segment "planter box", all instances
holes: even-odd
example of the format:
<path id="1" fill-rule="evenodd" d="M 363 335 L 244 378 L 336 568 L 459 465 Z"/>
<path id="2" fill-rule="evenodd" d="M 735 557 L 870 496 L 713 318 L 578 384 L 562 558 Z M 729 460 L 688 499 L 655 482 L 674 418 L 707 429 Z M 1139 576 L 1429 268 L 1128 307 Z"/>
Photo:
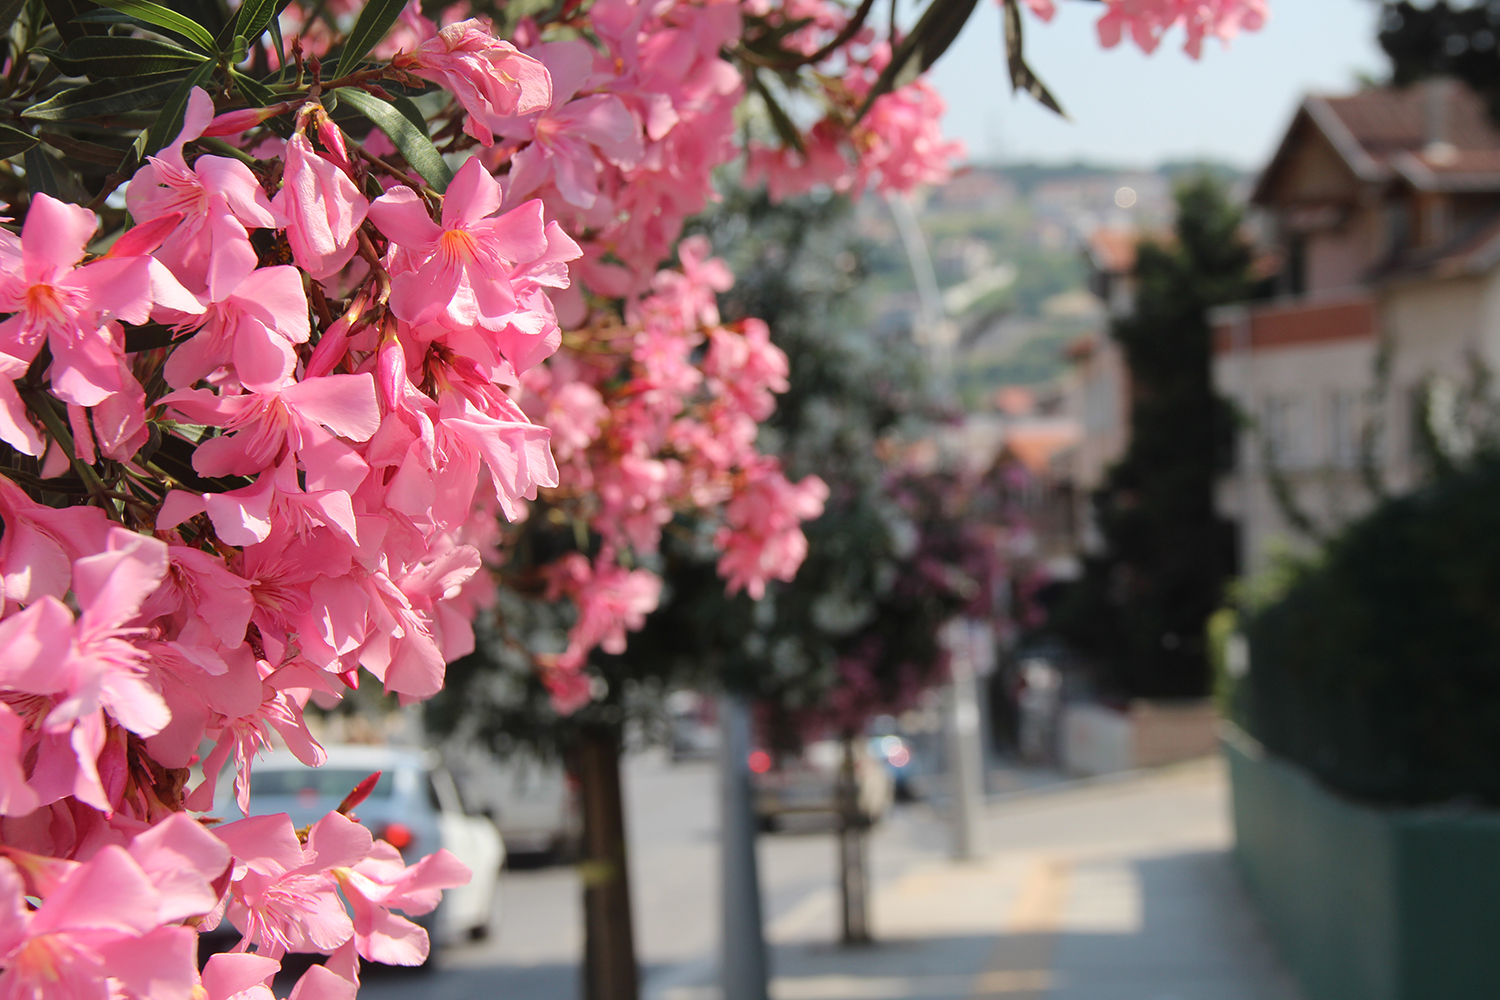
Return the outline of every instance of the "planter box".
<path id="1" fill-rule="evenodd" d="M 1212 754 L 1218 746 L 1218 716 L 1211 700 L 1176 701 L 1135 700 L 1124 712 L 1100 705 L 1083 703 L 1065 705 L 1062 711 L 1061 756 L 1064 769 L 1075 774 L 1096 775 L 1162 765 Z"/>
<path id="2" fill-rule="evenodd" d="M 1269 756 L 1244 732 L 1230 728 L 1223 744 L 1231 776 L 1236 859 L 1249 889 L 1285 959 L 1300 980 L 1306 1000 L 1476 1000 L 1500 996 L 1500 815 L 1492 811 L 1376 808 L 1352 802 L 1331 793 L 1296 766 Z"/>

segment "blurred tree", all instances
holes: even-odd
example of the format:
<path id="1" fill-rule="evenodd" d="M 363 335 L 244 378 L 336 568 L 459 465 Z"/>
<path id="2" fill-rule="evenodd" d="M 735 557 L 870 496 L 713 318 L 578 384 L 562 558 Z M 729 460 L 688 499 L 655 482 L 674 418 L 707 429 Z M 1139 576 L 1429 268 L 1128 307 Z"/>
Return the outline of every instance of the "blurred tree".
<path id="1" fill-rule="evenodd" d="M 1218 181 L 1204 175 L 1179 187 L 1174 241 L 1144 240 L 1138 247 L 1135 267 L 1136 295 L 1133 314 L 1117 321 L 1111 333 L 1123 348 L 1130 377 L 1130 441 L 1125 454 L 1092 500 L 1104 542 L 1102 553 L 1085 561 L 1085 574 L 1061 601 L 1052 623 L 1063 636 L 1098 664 L 1104 694 L 1125 697 L 1202 697 L 1212 686 L 1204 633 L 1207 618 L 1219 605 L 1234 559 L 1232 526 L 1213 511 L 1213 484 L 1230 456 L 1235 421 L 1227 403 L 1214 393 L 1211 381 L 1211 332 L 1207 316 L 1209 307 L 1248 298 L 1250 250 L 1238 233 L 1242 217 Z"/>
<path id="2" fill-rule="evenodd" d="M 1444 0 L 1419 6 L 1406 0 L 1384 0 L 1378 40 L 1392 63 L 1392 82 L 1401 87 L 1430 77 L 1445 76 L 1460 79 L 1485 98 L 1492 118 L 1500 123 L 1500 3 L 1493 0 L 1455 4 Z"/>
<path id="3" fill-rule="evenodd" d="M 522 746 L 567 757 L 575 771 L 591 766 L 596 792 L 584 791 L 586 863 L 597 878 L 589 883 L 589 948 L 610 948 L 595 937 L 628 941 L 628 891 L 618 789 L 618 758 L 627 721 L 650 725 L 660 718 L 659 697 L 676 687 L 735 690 L 759 703 L 764 738 L 774 753 L 795 753 L 808 735 L 838 735 L 852 752 L 870 715 L 903 708 L 944 675 L 937 630 L 959 609 L 977 602 L 989 609 L 999 572 L 996 539 L 963 521 L 971 500 L 955 481 L 892 472 L 896 431 L 916 418 L 922 396 L 918 356 L 907 337 L 878 341 L 863 330 L 863 305 L 855 294 L 863 276 L 862 247 L 847 200 L 815 197 L 782 205 L 737 189 L 699 225 L 737 273 L 736 286 L 720 298 L 724 319 L 761 316 L 790 360 L 790 386 L 762 431 L 793 479 L 815 472 L 832 488 L 823 517 L 805 525 L 809 553 L 793 583 L 773 583 L 762 598 L 725 595 L 709 530 L 683 517 L 664 536 L 658 570 L 666 583 L 660 605 L 620 655 L 592 654 L 589 667 L 597 698 L 569 717 L 557 715 L 533 665 L 532 654 L 559 649 L 570 611 L 550 604 L 529 571 L 580 541 L 550 519 L 544 505 L 533 505 L 525 542 L 503 574 L 504 588 L 496 617 L 480 627 L 478 651 L 449 667 L 448 685 L 427 707 L 431 730 L 463 733 L 503 754 Z M 860 816 L 842 809 L 846 896 L 857 891 L 863 832 Z M 864 936 L 862 910 L 850 907 L 850 938 Z M 595 929 L 593 913 L 616 924 Z"/>

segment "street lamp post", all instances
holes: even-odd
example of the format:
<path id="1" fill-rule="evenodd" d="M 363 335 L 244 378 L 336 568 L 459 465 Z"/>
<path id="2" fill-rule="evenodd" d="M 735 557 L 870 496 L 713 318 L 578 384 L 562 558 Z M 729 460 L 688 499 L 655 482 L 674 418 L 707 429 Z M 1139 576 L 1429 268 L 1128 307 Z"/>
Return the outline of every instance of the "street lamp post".
<path id="1" fill-rule="evenodd" d="M 725 693 L 720 700 L 721 752 L 721 954 L 720 978 L 723 1000 L 768 1000 L 768 975 L 756 852 L 756 824 L 753 808 L 748 760 L 752 749 L 750 710 L 745 698 Z"/>

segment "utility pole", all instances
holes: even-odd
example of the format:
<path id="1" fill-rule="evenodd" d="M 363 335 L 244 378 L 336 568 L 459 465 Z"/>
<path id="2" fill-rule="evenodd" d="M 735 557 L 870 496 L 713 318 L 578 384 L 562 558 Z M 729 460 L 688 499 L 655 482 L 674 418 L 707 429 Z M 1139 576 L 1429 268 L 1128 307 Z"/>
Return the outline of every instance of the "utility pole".
<path id="1" fill-rule="evenodd" d="M 721 752 L 721 965 L 720 972 L 722 1000 L 768 1000 L 768 974 L 756 851 L 756 820 L 754 814 L 748 762 L 752 747 L 750 710 L 745 698 L 727 693 L 720 698 Z"/>
<path id="2" fill-rule="evenodd" d="M 955 619 L 945 626 L 942 639 L 950 654 L 950 681 L 944 692 L 946 742 L 952 830 L 952 852 L 956 859 L 971 860 L 981 857 L 985 852 L 984 818 L 985 799 L 980 717 L 977 691 L 978 673 L 975 662 L 974 623 L 967 619 Z"/>

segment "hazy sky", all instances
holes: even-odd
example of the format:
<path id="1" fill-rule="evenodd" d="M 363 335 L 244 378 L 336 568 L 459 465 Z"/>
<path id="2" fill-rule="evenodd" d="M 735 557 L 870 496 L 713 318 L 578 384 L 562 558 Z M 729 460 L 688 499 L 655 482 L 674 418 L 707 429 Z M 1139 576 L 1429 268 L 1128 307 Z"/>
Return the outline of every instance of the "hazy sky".
<path id="1" fill-rule="evenodd" d="M 1012 97 L 1005 69 L 998 3 L 981 0 L 974 17 L 931 74 L 949 105 L 944 132 L 965 140 L 973 160 L 1091 160 L 1145 166 L 1164 159 L 1206 156 L 1254 169 L 1269 156 L 1304 92 L 1343 93 L 1353 89 L 1358 73 L 1384 74 L 1387 65 L 1374 39 L 1377 5 L 1371 0 L 1270 0 L 1271 19 L 1260 32 L 1239 35 L 1226 49 L 1214 40 L 1205 42 L 1202 60 L 1195 62 L 1182 52 L 1182 34 L 1178 29 L 1148 58 L 1127 41 L 1112 50 L 1100 49 L 1094 27 L 1102 5 L 1080 0 L 1059 0 L 1057 16 L 1047 25 L 1024 13 L 1027 60 L 1073 119 L 1062 121 L 1024 95 Z"/>

